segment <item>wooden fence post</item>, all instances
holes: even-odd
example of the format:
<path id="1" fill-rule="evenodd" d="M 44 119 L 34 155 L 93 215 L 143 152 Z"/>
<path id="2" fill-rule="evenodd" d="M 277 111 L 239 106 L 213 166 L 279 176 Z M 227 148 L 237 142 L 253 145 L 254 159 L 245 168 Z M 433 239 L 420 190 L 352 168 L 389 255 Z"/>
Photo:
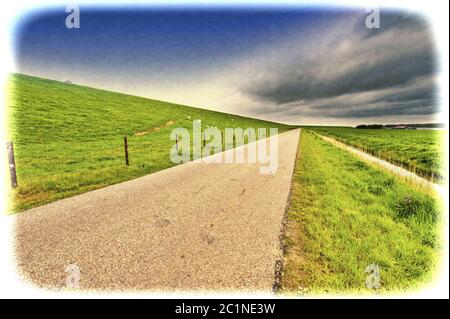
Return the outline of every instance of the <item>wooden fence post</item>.
<path id="1" fill-rule="evenodd" d="M 17 180 L 16 169 L 13 144 L 12 142 L 8 142 L 6 143 L 8 154 L 8 159 L 10 171 L 11 181 L 11 186 L 12 188 L 16 188 L 18 185 Z"/>
<path id="2" fill-rule="evenodd" d="M 124 139 L 124 143 L 125 155 L 125 162 L 128 167 L 129 165 L 128 149 L 127 137 L 125 135 Z"/>

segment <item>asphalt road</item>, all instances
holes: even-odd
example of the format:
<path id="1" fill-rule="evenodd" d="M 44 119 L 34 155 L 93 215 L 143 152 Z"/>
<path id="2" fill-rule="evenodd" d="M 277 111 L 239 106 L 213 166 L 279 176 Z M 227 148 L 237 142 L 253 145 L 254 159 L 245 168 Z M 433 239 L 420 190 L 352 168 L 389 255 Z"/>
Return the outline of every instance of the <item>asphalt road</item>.
<path id="1" fill-rule="evenodd" d="M 276 264 L 281 258 L 280 234 L 290 188 L 300 130 L 294 130 L 279 135 L 279 160 L 277 173 L 270 175 L 259 174 L 259 164 L 224 164 L 188 163 L 139 178 L 65 199 L 17 214 L 15 226 L 17 264 L 20 273 L 28 280 L 39 286 L 54 288 L 64 288 L 68 277 L 76 276 L 76 269 L 80 270 L 79 280 L 71 281 L 81 289 L 121 290 L 184 291 L 200 290 L 205 291 L 249 291 L 270 292 L 274 284 Z M 240 152 L 247 150 L 248 145 L 236 149 Z"/>

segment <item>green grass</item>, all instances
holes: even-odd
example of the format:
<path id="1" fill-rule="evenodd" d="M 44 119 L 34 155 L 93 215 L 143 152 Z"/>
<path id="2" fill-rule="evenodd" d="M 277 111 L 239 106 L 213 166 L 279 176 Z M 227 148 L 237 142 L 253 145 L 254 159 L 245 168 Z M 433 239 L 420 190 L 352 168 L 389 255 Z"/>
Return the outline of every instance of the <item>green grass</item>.
<path id="1" fill-rule="evenodd" d="M 412 171 L 431 180 L 441 180 L 445 172 L 445 167 L 443 166 L 444 148 L 444 138 L 449 131 L 443 130 L 404 130 L 382 129 L 361 129 L 337 127 L 315 127 L 314 130 L 320 133 L 333 137 L 342 142 L 364 150 L 380 158 L 387 160 Z"/>
<path id="2" fill-rule="evenodd" d="M 285 125 L 159 101 L 38 78 L 14 73 L 11 77 L 11 95 L 9 118 L 10 139 L 14 142 L 19 187 L 12 194 L 12 211 L 18 211 L 66 197 L 151 173 L 174 165 L 170 160 L 170 149 L 175 141 L 170 141 L 170 131 L 176 127 L 185 127 L 191 130 L 193 120 L 201 119 L 203 129 L 208 125 L 220 128 L 231 127 L 253 128 L 276 127 L 282 132 L 292 128 Z M 123 136 L 128 136 L 130 160 L 130 167 L 125 167 Z"/>
<path id="3" fill-rule="evenodd" d="M 291 202 L 287 215 L 285 262 L 282 279 L 282 291 L 298 293 L 308 289 L 312 293 L 340 293 L 369 292 L 365 285 L 367 274 L 365 270 L 368 265 L 375 264 L 380 267 L 381 277 L 381 292 L 393 292 L 416 288 L 430 279 L 436 266 L 436 258 L 440 249 L 438 230 L 440 206 L 434 195 L 422 193 L 388 174 L 361 161 L 349 153 L 330 144 L 304 129 L 302 133 L 291 193 Z"/>

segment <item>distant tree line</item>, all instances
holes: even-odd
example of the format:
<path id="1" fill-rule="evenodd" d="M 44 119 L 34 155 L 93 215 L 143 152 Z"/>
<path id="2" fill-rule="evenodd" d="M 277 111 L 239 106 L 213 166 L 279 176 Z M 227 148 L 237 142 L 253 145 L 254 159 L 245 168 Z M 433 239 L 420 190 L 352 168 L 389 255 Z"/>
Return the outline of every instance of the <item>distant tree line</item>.
<path id="1" fill-rule="evenodd" d="M 365 124 L 357 125 L 356 128 L 361 129 L 373 129 L 394 128 L 444 128 L 446 124 L 440 123 L 423 123 L 419 124 L 385 124 L 387 125 L 379 124 Z"/>
<path id="2" fill-rule="evenodd" d="M 360 124 L 362 125 L 357 125 L 356 128 L 361 129 L 382 129 L 383 127 L 383 125 L 381 124 Z"/>

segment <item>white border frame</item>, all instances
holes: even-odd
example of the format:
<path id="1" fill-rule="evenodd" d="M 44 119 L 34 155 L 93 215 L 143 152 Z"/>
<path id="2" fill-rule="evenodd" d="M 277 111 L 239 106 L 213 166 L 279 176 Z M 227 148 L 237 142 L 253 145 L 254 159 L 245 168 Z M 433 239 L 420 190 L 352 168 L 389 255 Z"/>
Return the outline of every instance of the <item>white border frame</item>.
<path id="1" fill-rule="evenodd" d="M 14 241 L 12 233 L 14 220 L 14 216 L 6 216 L 7 193 L 9 186 L 9 178 L 7 169 L 0 169 L 0 189 L 2 196 L 0 200 L 1 209 L 0 222 L 0 298 L 153 298 L 275 298 L 272 294 L 188 293 L 107 293 L 85 292 L 59 292 L 46 290 L 32 286 L 21 281 L 16 272 L 14 261 L 13 247 Z M 447 1 L 434 0 L 422 1 L 418 0 L 410 1 L 400 0 L 395 2 L 383 0 L 375 1 L 339 0 L 317 1 L 270 1 L 264 0 L 244 1 L 169 1 L 143 1 L 135 0 L 134 4 L 195 5 L 277 5 L 321 5 L 365 7 L 396 8 L 420 13 L 431 22 L 439 56 L 440 70 L 439 79 L 441 104 L 443 108 L 444 120 L 448 129 L 449 87 L 449 5 Z M 0 39 L 2 43 L 0 55 L 0 75 L 1 91 L 0 109 L 1 129 L 0 134 L 1 146 L 7 140 L 6 121 L 6 98 L 5 94 L 8 74 L 16 70 L 13 59 L 12 37 L 14 28 L 23 15 L 34 10 L 51 6 L 65 6 L 71 3 L 75 3 L 79 5 L 131 5 L 125 1 L 110 0 L 106 2 L 81 0 L 75 1 L 45 0 L 39 2 L 30 0 L 5 1 L 0 11 Z M 446 197 L 443 230 L 444 245 L 440 272 L 431 283 L 422 290 L 415 293 L 392 295 L 374 295 L 373 298 L 449 298 L 449 246 L 448 197 Z M 0 145 L 0 161 L 5 168 L 7 167 L 6 152 L 2 151 Z M 340 296 L 322 296 L 326 298 L 340 298 L 349 297 L 348 295 Z M 446 148 L 446 161 L 448 162 L 448 138 Z M 359 298 L 373 297 L 366 295 L 350 297 Z"/>

